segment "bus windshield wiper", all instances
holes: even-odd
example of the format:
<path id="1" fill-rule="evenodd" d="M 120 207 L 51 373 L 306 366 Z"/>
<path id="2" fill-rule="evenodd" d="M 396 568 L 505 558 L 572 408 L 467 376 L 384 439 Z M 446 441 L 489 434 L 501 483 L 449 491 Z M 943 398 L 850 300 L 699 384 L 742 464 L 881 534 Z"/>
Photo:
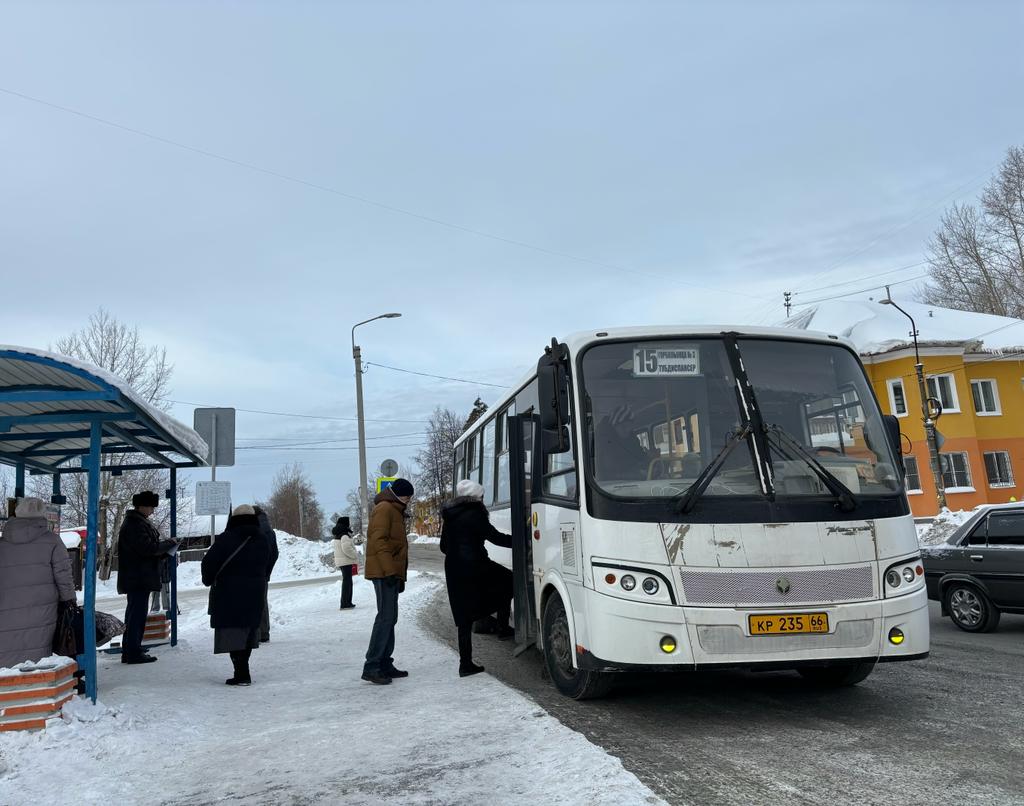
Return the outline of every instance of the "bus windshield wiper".
<path id="1" fill-rule="evenodd" d="M 833 494 L 838 508 L 844 512 L 851 512 L 859 503 L 857 497 L 842 481 L 829 470 L 797 440 L 793 437 L 780 426 L 775 424 L 765 424 L 765 431 L 774 434 L 779 442 L 774 446 L 790 458 L 797 457 L 803 460 L 814 472 L 823 485 Z"/>
<path id="2" fill-rule="evenodd" d="M 719 471 L 734 448 L 742 441 L 749 437 L 752 431 L 750 424 L 732 432 L 721 450 L 697 477 L 694 481 L 680 496 L 679 511 L 685 514 L 691 511 L 714 477 Z"/>

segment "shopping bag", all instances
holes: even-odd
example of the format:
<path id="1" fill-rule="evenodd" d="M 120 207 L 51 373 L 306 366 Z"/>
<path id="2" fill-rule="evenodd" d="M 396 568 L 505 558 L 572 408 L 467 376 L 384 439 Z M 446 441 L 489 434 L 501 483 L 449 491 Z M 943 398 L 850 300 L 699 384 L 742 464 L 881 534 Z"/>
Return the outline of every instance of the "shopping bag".
<path id="1" fill-rule="evenodd" d="M 78 605 L 73 602 L 58 602 L 58 616 L 52 646 L 52 650 L 54 654 L 72 658 L 77 657 L 77 645 L 74 628 L 74 622 Z"/>
<path id="2" fill-rule="evenodd" d="M 353 565 L 352 563 L 352 572 L 354 576 L 358 574 L 359 568 L 358 564 L 354 563 Z"/>

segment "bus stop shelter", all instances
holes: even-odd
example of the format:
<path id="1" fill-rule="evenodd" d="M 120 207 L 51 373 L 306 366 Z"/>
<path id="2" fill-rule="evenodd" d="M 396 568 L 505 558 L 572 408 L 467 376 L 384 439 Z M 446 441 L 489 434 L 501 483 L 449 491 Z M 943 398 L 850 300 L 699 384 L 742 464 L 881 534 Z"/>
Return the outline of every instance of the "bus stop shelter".
<path id="1" fill-rule="evenodd" d="M 95 610 L 99 507 L 101 473 L 160 468 L 169 471 L 170 537 L 176 537 L 177 495 L 177 469 L 206 465 L 208 446 L 196 432 L 147 402 L 122 379 L 92 365 L 71 358 L 31 348 L 0 346 L 0 463 L 15 468 L 15 497 L 24 497 L 26 474 L 52 476 L 52 504 L 66 503 L 61 491 L 61 476 L 73 473 L 87 473 L 87 526 L 84 583 L 85 652 L 77 659 L 86 677 L 86 693 L 95 703 L 98 691 Z M 171 564 L 171 644 L 177 643 L 177 564 Z M 119 454 L 127 461 L 113 465 L 104 464 L 104 456 Z"/>

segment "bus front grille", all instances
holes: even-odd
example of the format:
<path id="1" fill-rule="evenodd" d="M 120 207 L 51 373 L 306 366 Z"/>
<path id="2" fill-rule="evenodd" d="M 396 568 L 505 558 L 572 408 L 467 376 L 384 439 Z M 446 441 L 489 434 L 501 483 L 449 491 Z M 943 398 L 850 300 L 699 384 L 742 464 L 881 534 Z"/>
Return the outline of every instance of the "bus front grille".
<path id="1" fill-rule="evenodd" d="M 691 605 L 722 606 L 739 606 L 824 604 L 870 600 L 874 593 L 874 577 L 872 565 L 860 565 L 785 571 L 692 570 L 685 568 L 679 569 L 685 603 Z"/>

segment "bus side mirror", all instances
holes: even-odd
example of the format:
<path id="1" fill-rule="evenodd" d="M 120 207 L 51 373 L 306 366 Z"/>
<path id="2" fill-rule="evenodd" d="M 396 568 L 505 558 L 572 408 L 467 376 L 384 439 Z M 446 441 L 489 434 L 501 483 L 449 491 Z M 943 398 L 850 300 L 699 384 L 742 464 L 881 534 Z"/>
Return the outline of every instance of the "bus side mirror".
<path id="1" fill-rule="evenodd" d="M 893 415 L 883 415 L 882 419 L 889 442 L 895 456 L 898 460 L 902 460 L 903 455 L 901 435 L 899 421 L 897 417 Z"/>
<path id="2" fill-rule="evenodd" d="M 544 454 L 563 453 L 569 450 L 569 435 L 568 430 L 569 408 L 567 362 L 568 350 L 566 344 L 560 344 L 553 338 L 551 346 L 546 348 L 537 365 L 538 385 L 538 412 L 542 434 L 541 445 Z"/>

